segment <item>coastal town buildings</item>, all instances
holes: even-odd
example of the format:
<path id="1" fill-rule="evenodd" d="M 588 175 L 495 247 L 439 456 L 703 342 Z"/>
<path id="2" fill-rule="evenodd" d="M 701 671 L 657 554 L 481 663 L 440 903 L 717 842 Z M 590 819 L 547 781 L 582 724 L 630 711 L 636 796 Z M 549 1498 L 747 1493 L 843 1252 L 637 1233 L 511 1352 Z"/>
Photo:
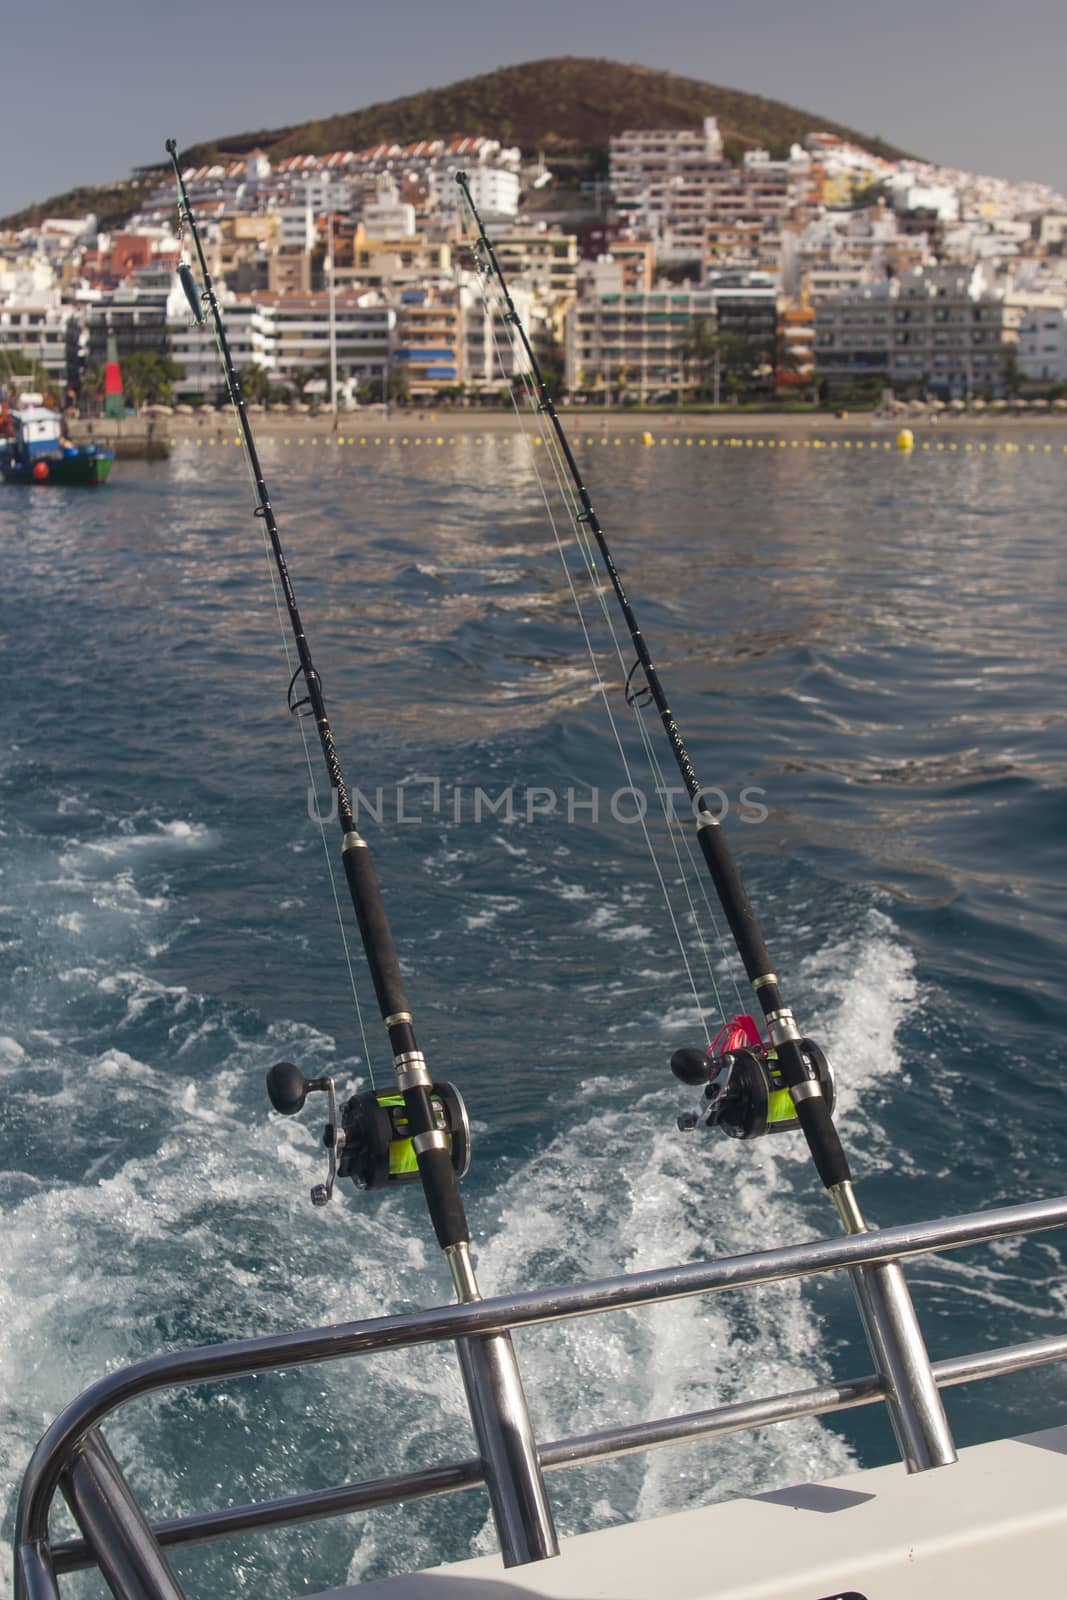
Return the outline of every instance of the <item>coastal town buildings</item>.
<path id="1" fill-rule="evenodd" d="M 611 137 L 608 178 L 589 185 L 585 211 L 570 201 L 553 211 L 551 168 L 489 137 L 455 137 L 275 159 L 265 150 L 189 170 L 186 180 L 238 360 L 279 393 L 321 395 L 334 365 L 342 399 L 495 393 L 523 373 L 500 309 L 488 304 L 459 206 L 455 171 L 464 170 L 539 358 L 580 394 L 627 404 L 670 394 L 726 399 L 729 394 L 888 388 L 944 396 L 998 395 L 1009 386 L 1067 384 L 1067 201 L 1040 184 L 1015 184 L 909 160 L 892 161 L 817 129 L 787 151 L 730 150 L 714 117 L 688 129 L 629 129 Z M 77 391 L 82 372 L 96 373 L 112 337 L 121 357 L 167 355 L 177 366 L 174 397 L 210 402 L 220 395 L 213 350 L 180 294 L 172 185 L 147 172 L 135 175 L 140 207 L 119 229 L 102 229 L 93 216 L 53 219 L 0 236 L 0 382 L 29 368 Z"/>
<path id="2" fill-rule="evenodd" d="M 1014 284 L 1010 278 L 996 278 L 982 264 L 973 267 L 947 266 L 914 270 L 879 284 L 827 299 L 816 308 L 815 363 L 831 385 L 878 377 L 902 391 L 944 399 L 1001 394 L 1011 369 L 1024 370 L 1019 358 L 1021 330 L 1027 329 L 1026 359 L 1032 375 L 1046 355 L 1047 377 L 1053 378 L 1060 348 L 1057 327 L 1042 328 L 1043 319 L 1051 325 L 1062 300 Z M 1048 350 L 1041 351 L 1042 339 L 1047 333 Z"/>
<path id="3" fill-rule="evenodd" d="M 592 292 L 576 301 L 567 320 L 566 353 L 566 382 L 570 389 L 622 395 L 631 393 L 639 403 L 677 393 L 688 386 L 687 346 L 695 321 L 714 322 L 716 308 L 715 297 L 710 289 L 680 288 L 647 292 Z"/>
<path id="4" fill-rule="evenodd" d="M 55 379 L 65 381 L 68 368 L 68 331 L 74 319 L 72 309 L 60 305 L 57 292 L 52 302 L 42 304 L 39 299 L 25 300 L 13 294 L 0 302 L 0 351 L 20 357 L 24 362 L 37 365 Z M 0 361 L 0 375 L 4 367 Z"/>
<path id="5" fill-rule="evenodd" d="M 413 398 L 428 396 L 443 388 L 457 385 L 465 381 L 464 344 L 461 301 L 458 289 L 431 289 L 406 289 L 399 295 L 396 313 L 396 339 L 391 358 Z"/>
<path id="6" fill-rule="evenodd" d="M 646 230 L 656 243 L 657 258 L 665 262 L 692 260 L 714 268 L 725 266 L 777 267 L 780 232 L 784 219 L 813 211 L 818 202 L 818 179 L 809 155 L 796 146 L 785 159 L 775 160 L 765 150 L 746 151 L 739 167 L 725 158 L 723 140 L 715 118 L 705 118 L 701 133 L 679 130 L 626 132 L 612 137 L 610 147 L 610 184 L 619 214 L 629 226 Z"/>
<path id="7" fill-rule="evenodd" d="M 1016 358 L 1018 369 L 1023 377 L 1038 382 L 1067 383 L 1067 305 L 1062 294 L 1035 295 L 1025 307 L 1018 323 Z"/>

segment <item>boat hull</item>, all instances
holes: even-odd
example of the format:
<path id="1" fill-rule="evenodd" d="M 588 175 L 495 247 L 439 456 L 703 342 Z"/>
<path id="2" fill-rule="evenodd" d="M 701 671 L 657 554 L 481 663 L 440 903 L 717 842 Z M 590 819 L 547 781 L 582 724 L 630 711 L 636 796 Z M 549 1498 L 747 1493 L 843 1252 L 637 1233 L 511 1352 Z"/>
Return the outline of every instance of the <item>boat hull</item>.
<path id="1" fill-rule="evenodd" d="M 0 476 L 7 482 L 32 485 L 95 486 L 107 481 L 114 459 L 113 452 L 100 450 L 79 450 L 54 459 L 38 459 L 32 462 L 0 457 Z"/>
<path id="2" fill-rule="evenodd" d="M 583 1535 L 564 1541 L 559 1558 L 503 1571 L 499 1556 L 481 1557 L 432 1570 L 320 1594 L 312 1600 L 516 1600 L 660 1600 L 668 1594 L 676 1600 L 955 1600 L 1004 1600 L 1008 1596 L 1052 1597 L 1063 1593 L 1067 1556 L 1067 1428 L 966 1448 L 954 1465 L 910 1476 L 898 1464 Z"/>

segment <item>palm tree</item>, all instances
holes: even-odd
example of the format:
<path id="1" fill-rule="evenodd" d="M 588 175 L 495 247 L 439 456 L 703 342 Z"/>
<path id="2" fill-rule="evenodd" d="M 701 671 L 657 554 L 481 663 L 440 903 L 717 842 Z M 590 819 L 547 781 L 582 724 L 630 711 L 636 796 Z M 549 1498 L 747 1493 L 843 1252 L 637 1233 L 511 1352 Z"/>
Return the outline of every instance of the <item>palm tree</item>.
<path id="1" fill-rule="evenodd" d="M 688 383 L 690 366 L 695 367 L 697 375 L 697 393 L 706 396 L 710 389 L 714 403 L 718 404 L 719 386 L 723 349 L 723 339 L 715 321 L 711 318 L 699 317 L 692 320 L 685 337 L 677 352 L 682 364 L 683 382 Z"/>
<path id="2" fill-rule="evenodd" d="M 106 373 L 104 365 L 99 363 L 84 365 L 79 376 L 78 397 L 79 410 L 83 413 L 90 407 L 95 412 L 98 408 L 105 390 Z"/>
<path id="3" fill-rule="evenodd" d="M 241 368 L 238 374 L 242 395 L 248 403 L 267 403 L 270 398 L 270 392 L 273 386 L 269 374 L 262 367 L 252 364 Z"/>

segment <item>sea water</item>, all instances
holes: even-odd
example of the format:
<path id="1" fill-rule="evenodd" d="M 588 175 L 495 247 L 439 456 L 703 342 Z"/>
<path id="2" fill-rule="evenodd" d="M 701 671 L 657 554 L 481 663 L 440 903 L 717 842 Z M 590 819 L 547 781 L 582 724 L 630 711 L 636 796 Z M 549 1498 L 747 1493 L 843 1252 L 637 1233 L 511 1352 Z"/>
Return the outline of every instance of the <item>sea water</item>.
<path id="1" fill-rule="evenodd" d="M 318 824 L 330 798 L 284 701 L 290 671 L 250 488 L 228 430 L 225 442 L 179 444 L 166 464 L 121 464 L 106 491 L 8 489 L 0 498 L 4 664 L 0 902 L 5 983 L 0 1018 L 0 1452 L 10 1534 L 18 1478 L 52 1415 L 99 1374 L 159 1350 L 415 1308 L 450 1297 L 417 1186 L 310 1207 L 308 1187 L 324 1177 L 320 1108 L 288 1121 L 269 1112 L 263 1074 L 280 1057 L 337 1077 L 343 1092 L 391 1079 L 370 983 L 350 930 L 359 1026 Z M 789 1002 L 838 1070 L 838 1120 L 867 1214 L 885 1225 L 1065 1191 L 1060 1005 L 1065 951 L 1063 442 L 919 449 L 708 446 L 669 434 L 653 448 L 578 431 L 578 453 L 697 770 L 722 813 Z M 715 988 L 728 1015 L 750 1001 L 686 857 L 671 854 L 598 599 L 572 553 L 562 565 L 526 445 L 505 435 L 451 437 L 439 423 L 392 445 L 263 442 L 264 463 L 347 778 L 359 799 L 431 1070 L 461 1086 L 474 1124 L 474 1162 L 464 1186 L 483 1291 L 549 1285 L 835 1234 L 835 1221 L 798 1136 L 743 1143 L 675 1128 L 693 1098 L 666 1070 L 671 1051 L 715 1031 Z M 109 1424 L 108 1437 L 153 1516 L 241 1502 L 468 1455 L 474 1450 L 453 1357 L 444 1349 L 369 1358 L 149 1399 Z M 521 1333 L 515 1341 L 542 1440 L 870 1371 L 848 1285 L 836 1277 Z M 888 1421 L 874 1408 L 552 1476 L 551 1496 L 563 1534 L 893 1459 Z M 476 1492 L 182 1554 L 175 1562 L 190 1593 L 281 1597 L 495 1547 L 484 1496 Z M 907 1271 L 934 1358 L 1059 1331 L 1067 1311 L 1060 1237 L 916 1262 Z M 945 1395 L 959 1444 L 1063 1418 L 1067 1378 L 1054 1368 Z M 591 636 L 589 658 L 568 589 L 573 579 Z M 648 798 L 652 854 L 632 816 Z"/>

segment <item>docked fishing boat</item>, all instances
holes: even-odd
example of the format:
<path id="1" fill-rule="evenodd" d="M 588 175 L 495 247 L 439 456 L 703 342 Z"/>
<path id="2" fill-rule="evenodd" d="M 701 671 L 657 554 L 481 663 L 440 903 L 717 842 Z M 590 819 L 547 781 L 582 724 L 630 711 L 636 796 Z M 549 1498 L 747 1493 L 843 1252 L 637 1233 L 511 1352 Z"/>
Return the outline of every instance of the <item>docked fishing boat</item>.
<path id="1" fill-rule="evenodd" d="M 114 451 L 95 445 L 76 445 L 64 436 L 61 416 L 51 409 L 41 406 L 11 411 L 0 439 L 0 476 L 8 482 L 36 485 L 93 486 L 107 481 L 114 458 Z"/>
<path id="2" fill-rule="evenodd" d="M 323 1180 L 311 1190 L 311 1204 L 328 1207 L 343 1183 L 370 1197 L 420 1187 L 454 1295 L 454 1304 L 167 1353 L 106 1375 L 68 1406 L 44 1435 L 25 1476 L 15 1529 L 16 1590 L 22 1600 L 57 1600 L 63 1574 L 96 1566 L 118 1600 L 181 1600 L 184 1592 L 167 1552 L 368 1509 L 468 1491 L 486 1493 L 499 1545 L 497 1554 L 319 1595 L 324 1600 L 367 1594 L 515 1599 L 526 1593 L 568 1600 L 658 1600 L 663 1594 L 725 1600 L 1002 1600 L 1006 1594 L 1059 1595 L 1067 1562 L 1067 1427 L 957 1449 L 940 1391 L 1067 1359 L 1067 1335 L 930 1359 L 902 1265 L 934 1253 L 1003 1242 L 1067 1226 L 1067 1197 L 1037 1199 L 970 1214 L 879 1229 L 868 1228 L 834 1117 L 836 1077 L 821 1047 L 798 1026 L 723 829 L 710 808 L 564 431 L 465 185 L 487 292 L 497 291 L 530 365 L 532 402 L 596 596 L 617 601 L 626 625 L 618 640 L 621 696 L 630 712 L 662 726 L 692 807 L 678 822 L 678 864 L 709 878 L 754 997 L 752 1007 L 673 1055 L 680 1139 L 790 1140 L 808 1152 L 842 1230 L 835 1237 L 484 1298 L 478 1284 L 460 1184 L 470 1159 L 472 1130 L 458 1089 L 432 1075 L 416 1036 L 413 1008 L 367 842 L 360 834 L 206 263 L 172 146 L 182 222 L 196 247 L 202 289 L 187 264 L 182 274 L 195 316 L 211 315 L 242 433 L 284 619 L 296 648 L 288 704 L 318 741 L 336 803 L 343 869 L 396 1079 L 341 1101 L 332 1076 L 307 1077 L 297 1062 L 278 1061 L 267 1074 L 267 1097 L 278 1115 L 299 1116 L 310 1098 L 326 1107 Z M 167 1520 L 151 1519 L 139 1504 L 104 1432 L 121 1408 L 144 1397 L 271 1371 L 444 1343 L 455 1347 L 476 1448 L 474 1455 L 248 1504 L 233 1504 L 238 1484 L 220 1484 L 222 1507 Z M 746 1290 L 834 1273 L 846 1276 L 867 1344 L 854 1369 L 815 1385 L 759 1394 L 756 1384 L 728 1405 L 547 1439 L 535 1436 L 512 1337 L 516 1330 Z M 867 1405 L 885 1406 L 899 1450 L 899 1464 L 559 1539 L 548 1482 L 556 1471 Z M 71 1510 L 79 1536 L 62 1538 L 52 1524 L 57 1492 Z M 707 1366 L 728 1357 L 700 1347 L 683 1358 Z M 589 652 L 608 718 L 611 699 Z"/>

